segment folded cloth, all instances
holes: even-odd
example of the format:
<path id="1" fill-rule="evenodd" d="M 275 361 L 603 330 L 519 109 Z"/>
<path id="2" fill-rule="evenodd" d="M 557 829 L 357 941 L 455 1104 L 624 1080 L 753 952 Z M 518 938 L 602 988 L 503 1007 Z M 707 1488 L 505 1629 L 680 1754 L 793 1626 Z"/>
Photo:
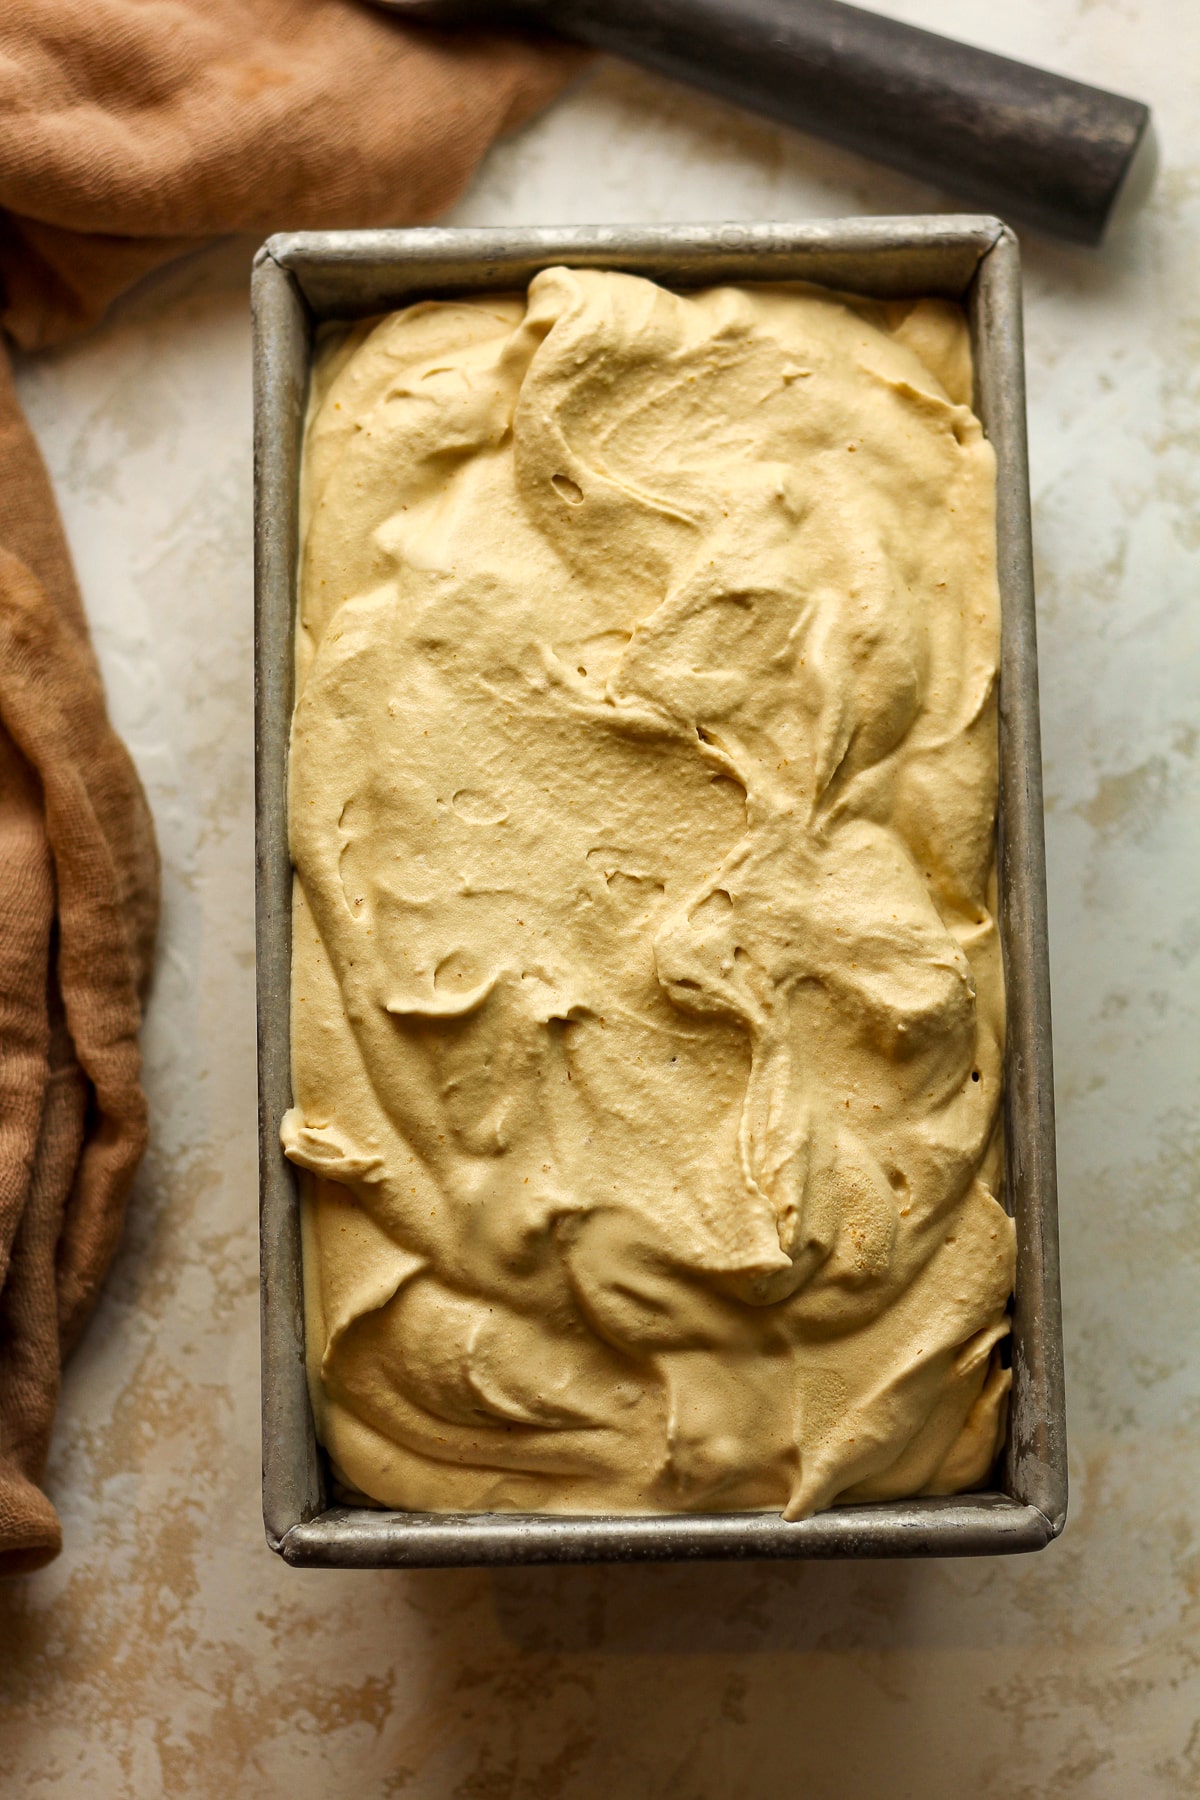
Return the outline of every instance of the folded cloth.
<path id="1" fill-rule="evenodd" d="M 97 320 L 114 297 L 147 271 L 218 233 L 424 221 L 453 203 L 491 141 L 544 104 L 577 66 L 575 53 L 530 40 L 406 27 L 351 0 L 92 0 L 83 8 L 51 0 L 8 0 L 0 18 L 0 324 L 23 350 L 59 342 Z M 79 1336 L 116 1245 L 126 1196 L 147 1138 L 137 1036 L 153 956 L 159 872 L 150 815 L 131 760 L 107 720 L 103 690 L 48 478 L 16 400 L 0 339 L 0 1574 L 34 1569 L 55 1556 L 62 1540 L 56 1511 L 41 1490 L 63 1360 Z"/>

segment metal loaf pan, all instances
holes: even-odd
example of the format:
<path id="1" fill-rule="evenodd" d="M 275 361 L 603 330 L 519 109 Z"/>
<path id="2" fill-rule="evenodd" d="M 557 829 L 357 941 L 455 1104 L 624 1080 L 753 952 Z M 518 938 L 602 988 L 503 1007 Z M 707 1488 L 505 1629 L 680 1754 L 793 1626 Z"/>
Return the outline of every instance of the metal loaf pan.
<path id="1" fill-rule="evenodd" d="M 1026 445 L 1019 256 L 1014 235 L 995 218 L 930 216 L 758 225 L 494 230 L 436 229 L 286 234 L 271 238 L 257 257 L 253 287 L 255 333 L 257 894 L 264 1514 L 268 1543 L 292 1564 L 359 1567 L 742 1558 L 943 1556 L 1039 1550 L 1061 1531 L 1066 1509 L 1066 1447 L 1058 1270 L 1051 1039 L 1035 625 Z M 422 297 L 524 287 L 540 268 L 560 263 L 635 272 L 676 288 L 753 280 L 805 280 L 884 298 L 946 296 L 966 303 L 974 346 L 978 411 L 997 455 L 999 568 L 1003 620 L 1000 707 L 999 911 L 1007 984 L 1006 1116 L 1008 1201 L 1018 1223 L 1012 1406 L 999 1492 L 834 1508 L 794 1524 L 762 1513 L 662 1516 L 435 1515 L 330 1505 L 327 1465 L 316 1440 L 306 1384 L 297 1175 L 280 1151 L 280 1120 L 291 1101 L 289 1023 L 291 882 L 286 801 L 298 547 L 298 483 L 313 336 L 319 322 L 379 314 Z"/>

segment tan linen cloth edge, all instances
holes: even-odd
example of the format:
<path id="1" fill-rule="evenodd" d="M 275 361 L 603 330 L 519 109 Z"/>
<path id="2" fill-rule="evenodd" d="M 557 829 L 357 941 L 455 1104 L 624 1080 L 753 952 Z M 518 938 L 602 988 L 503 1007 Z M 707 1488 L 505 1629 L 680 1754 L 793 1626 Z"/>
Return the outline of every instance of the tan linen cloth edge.
<path id="1" fill-rule="evenodd" d="M 50 0 L 12 0 L 0 20 L 0 323 L 25 351 L 60 342 L 97 320 L 115 296 L 155 266 L 221 232 L 422 222 L 454 202 L 491 141 L 544 105 L 578 64 L 574 53 L 530 41 L 406 28 L 349 0 L 91 0 L 85 9 Z M 130 758 L 108 722 L 102 687 L 49 479 L 17 403 L 0 339 L 0 1574 L 33 1570 L 58 1554 L 62 1530 L 42 1486 L 63 1360 L 78 1339 L 117 1243 L 126 1195 L 147 1139 L 137 1037 L 151 966 L 158 905 L 158 862 L 150 816 Z"/>

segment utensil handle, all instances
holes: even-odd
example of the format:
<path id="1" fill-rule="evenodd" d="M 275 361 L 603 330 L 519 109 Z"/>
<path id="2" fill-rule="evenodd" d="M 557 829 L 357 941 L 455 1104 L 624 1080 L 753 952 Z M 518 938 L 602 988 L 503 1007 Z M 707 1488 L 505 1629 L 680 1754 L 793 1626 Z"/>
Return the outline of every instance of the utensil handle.
<path id="1" fill-rule="evenodd" d="M 992 210 L 1085 243 L 1097 243 L 1116 210 L 1133 210 L 1153 181 L 1154 141 L 1148 107 L 1140 103 L 834 0 L 532 0 L 522 8 L 548 27 L 639 62 L 946 188 Z"/>

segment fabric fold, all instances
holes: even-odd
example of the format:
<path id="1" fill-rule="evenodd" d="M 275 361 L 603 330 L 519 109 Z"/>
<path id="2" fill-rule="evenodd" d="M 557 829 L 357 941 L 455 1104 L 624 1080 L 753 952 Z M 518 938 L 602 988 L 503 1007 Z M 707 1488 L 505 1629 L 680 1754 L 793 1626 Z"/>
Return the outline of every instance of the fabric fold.
<path id="1" fill-rule="evenodd" d="M 60 343 L 95 322 L 120 293 L 156 267 L 222 233 L 426 222 L 457 200 L 489 144 L 545 104 L 580 64 L 580 54 L 547 41 L 408 27 L 353 0 L 96 0 L 83 10 L 51 0 L 13 0 L 0 17 L 0 326 L 25 351 Z M 79 1338 L 118 1242 L 125 1201 L 148 1135 L 137 1044 L 158 916 L 158 865 L 151 816 L 132 761 L 112 727 L 53 493 L 0 346 L 0 1574 L 33 1570 L 56 1554 L 62 1539 L 56 1512 L 42 1490 L 62 1359 Z"/>

